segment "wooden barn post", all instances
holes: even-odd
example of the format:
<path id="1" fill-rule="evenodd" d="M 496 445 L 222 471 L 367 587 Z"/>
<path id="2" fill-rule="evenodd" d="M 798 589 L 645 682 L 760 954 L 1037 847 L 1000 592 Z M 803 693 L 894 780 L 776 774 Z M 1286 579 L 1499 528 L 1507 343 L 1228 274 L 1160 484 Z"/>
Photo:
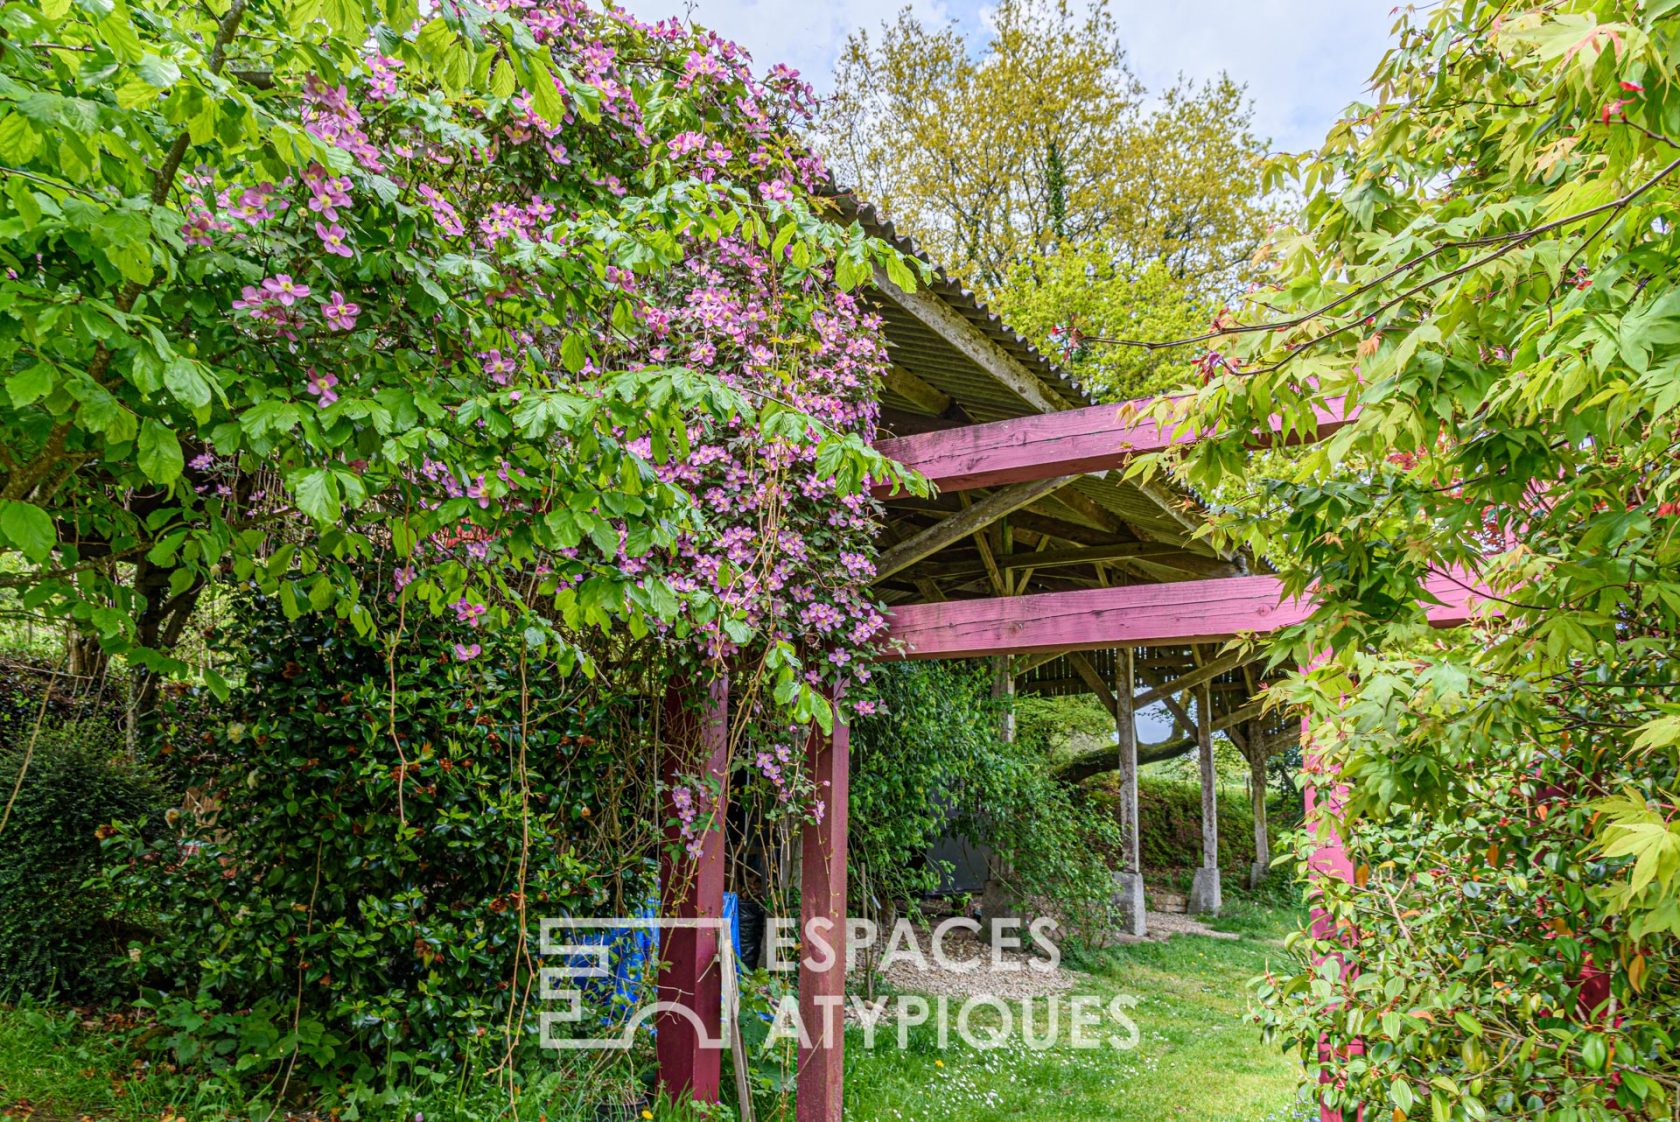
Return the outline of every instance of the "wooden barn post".
<path id="1" fill-rule="evenodd" d="M 1202 831 L 1202 866 L 1195 872 L 1188 909 L 1196 914 L 1215 914 L 1221 910 L 1222 904 L 1218 851 L 1217 782 L 1212 735 L 1214 723 L 1210 683 L 1204 680 L 1195 690 L 1195 712 L 1200 770 Z"/>
<path id="2" fill-rule="evenodd" d="M 685 839 L 676 823 L 667 829 L 667 848 L 679 853 L 663 857 L 661 914 L 669 918 L 723 918 L 725 785 L 728 747 L 728 678 L 720 675 L 709 684 L 700 713 L 694 712 L 690 684 L 673 685 L 666 694 L 666 732 L 662 763 L 668 813 L 675 816 L 678 808 L 671 802 L 684 776 L 704 776 L 714 781 L 718 795 L 714 806 L 711 789 L 688 789 L 699 809 L 695 821 L 703 827 L 698 839 Z M 658 999 L 683 1005 L 696 1014 L 699 1024 L 680 1014 L 662 1012 L 656 1020 L 656 1050 L 661 1087 L 675 1100 L 685 1094 L 700 1102 L 719 1102 L 721 1067 L 722 981 L 717 929 L 675 928 L 663 931 L 660 956 L 665 965 L 659 977 Z M 698 852 L 687 848 L 697 840 Z"/>
<path id="3" fill-rule="evenodd" d="M 1146 916 L 1141 861 L 1141 823 L 1139 809 L 1137 749 L 1135 651 L 1128 645 L 1116 650 L 1115 711 L 1118 745 L 1118 822 L 1122 836 L 1122 869 L 1113 875 L 1121 916 L 1121 930 L 1137 938 L 1146 935 Z"/>
<path id="4" fill-rule="evenodd" d="M 811 1042 L 808 1047 L 802 1039 L 797 1058 L 796 1122 L 842 1122 L 843 1048 L 847 921 L 847 847 L 849 784 L 849 730 L 835 695 L 832 734 L 826 735 L 814 725 L 808 741 L 808 763 L 821 805 L 820 815 L 803 826 L 801 925 L 801 958 L 799 968 L 799 1019 Z M 825 957 L 819 946 L 826 942 L 830 953 Z"/>
<path id="5" fill-rule="evenodd" d="M 1304 791 L 1304 822 L 1308 828 L 1321 831 L 1321 841 L 1308 860 L 1308 893 L 1310 930 L 1315 940 L 1349 942 L 1357 938 L 1356 931 L 1339 932 L 1334 916 L 1316 900 L 1323 890 L 1317 884 L 1325 880 L 1355 881 L 1355 868 L 1336 820 L 1341 816 L 1349 788 L 1322 758 L 1313 741 L 1310 718 L 1303 716 L 1301 724 L 1301 749 L 1307 780 Z M 1363 1052 L 1363 1042 L 1358 1038 L 1340 1043 L 1322 1035 L 1318 1043 L 1320 1060 L 1331 1064 Z M 1320 1122 L 1364 1122 L 1363 1106 L 1349 1113 L 1320 1101 Z M 1335 1076 L 1326 1070 L 1319 1079 L 1325 1086 L 1336 1082 Z M 1328 652 L 1301 668 L 1306 673 L 1328 656 Z M 1343 974 L 1350 968 L 1343 958 Z"/>
<path id="6" fill-rule="evenodd" d="M 1258 718 L 1248 723 L 1246 735 L 1250 768 L 1251 804 L 1254 831 L 1255 857 L 1249 876 L 1249 888 L 1258 888 L 1269 874 L 1271 861 L 1266 802 L 1267 793 L 1266 768 L 1268 757 L 1263 722 Z"/>

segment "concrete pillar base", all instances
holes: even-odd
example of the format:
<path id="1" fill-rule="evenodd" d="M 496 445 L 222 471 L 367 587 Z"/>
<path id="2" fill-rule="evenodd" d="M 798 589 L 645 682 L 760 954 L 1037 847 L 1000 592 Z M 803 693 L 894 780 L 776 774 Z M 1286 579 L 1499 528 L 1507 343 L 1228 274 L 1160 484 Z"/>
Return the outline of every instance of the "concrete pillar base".
<path id="1" fill-rule="evenodd" d="M 1202 915 L 1219 913 L 1222 908 L 1220 869 L 1204 867 L 1196 870 L 1186 910 L 1190 913 Z"/>
<path id="2" fill-rule="evenodd" d="M 1258 888 L 1263 881 L 1269 876 L 1271 869 L 1270 863 L 1258 861 L 1251 864 L 1248 880 L 1249 888 Z"/>
<path id="3" fill-rule="evenodd" d="M 1114 898 L 1120 912 L 1120 933 L 1140 938 L 1146 936 L 1146 914 L 1143 878 L 1137 872 L 1113 872 Z"/>

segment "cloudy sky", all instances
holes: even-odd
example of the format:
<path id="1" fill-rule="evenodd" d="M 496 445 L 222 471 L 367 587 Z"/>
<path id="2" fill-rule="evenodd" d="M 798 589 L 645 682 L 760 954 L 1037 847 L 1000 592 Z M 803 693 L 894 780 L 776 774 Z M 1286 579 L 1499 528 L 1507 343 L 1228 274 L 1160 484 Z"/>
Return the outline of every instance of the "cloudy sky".
<path id="1" fill-rule="evenodd" d="M 1137 74 L 1154 89 L 1181 73 L 1193 78 L 1211 77 L 1223 70 L 1246 85 L 1254 102 L 1258 131 L 1282 150 L 1314 146 L 1345 104 L 1359 98 L 1386 45 L 1393 0 L 1111 0 Z M 750 49 L 761 67 L 780 61 L 793 65 L 824 91 L 841 46 L 850 30 L 890 19 L 907 0 L 693 0 L 688 9 L 696 22 L 715 29 Z M 923 17 L 956 18 L 975 35 L 983 34 L 985 0 L 909 0 Z M 677 13 L 682 0 L 628 0 L 628 6 L 644 19 Z"/>

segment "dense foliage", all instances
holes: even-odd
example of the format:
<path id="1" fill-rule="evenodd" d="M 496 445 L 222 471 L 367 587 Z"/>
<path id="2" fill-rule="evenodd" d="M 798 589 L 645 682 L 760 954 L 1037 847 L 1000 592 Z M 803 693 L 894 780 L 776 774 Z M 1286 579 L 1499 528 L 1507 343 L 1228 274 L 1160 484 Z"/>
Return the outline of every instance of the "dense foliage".
<path id="1" fill-rule="evenodd" d="M 1204 84 L 1184 82 L 1150 94 L 1127 66 L 1123 27 L 1106 5 L 1033 4 L 1006 0 L 990 12 L 991 34 L 982 44 L 954 25 L 929 25 L 907 10 L 873 36 L 861 29 L 848 41 L 820 122 L 824 143 L 844 181 L 860 190 L 956 275 L 976 288 L 1017 331 L 1068 367 L 1098 400 L 1118 401 L 1188 383 L 1190 356 L 1176 352 L 1084 346 L 1084 338 L 1166 339 L 1199 332 L 1243 277 L 1275 209 L 1257 169 L 1264 142 L 1251 132 L 1252 115 L 1243 90 L 1224 76 Z"/>
<path id="2" fill-rule="evenodd" d="M 747 565 L 648 567 L 650 553 L 677 554 L 722 512 L 756 529 L 760 511 L 698 506 L 680 484 L 709 462 L 742 494 L 781 496 L 773 482 L 795 465 L 812 489 L 860 502 L 862 474 L 890 472 L 866 447 L 870 351 L 855 347 L 856 310 L 839 294 L 879 264 L 914 283 L 895 254 L 815 215 L 807 199 L 823 170 L 791 137 L 810 93 L 785 69 L 760 82 L 735 46 L 672 21 L 653 26 L 572 0 L 456 5 L 422 16 L 417 6 L 241 0 L 215 10 L 185 3 L 53 2 L 9 9 L 0 67 L 0 218 L 7 271 L 0 283 L 0 582 L 155 669 L 180 670 L 167 656 L 206 581 L 222 573 L 257 582 L 291 613 L 326 609 L 370 632 L 369 598 L 397 593 L 436 612 L 469 611 L 503 624 L 546 600 L 565 627 L 707 632 L 714 651 L 775 629 L 733 575 Z M 785 648 L 776 687 L 802 718 L 825 709 Z M 811 605 L 833 610 L 842 647 L 869 610 L 813 595 Z M 361 566 L 375 555 L 396 559 L 396 586 L 372 587 Z M 849 573 L 836 554 L 809 542 L 824 572 Z M 545 627 L 532 640 L 561 651 L 571 642 Z M 822 631 L 793 611 L 791 630 Z"/>
<path id="3" fill-rule="evenodd" d="M 1246 260 L 1266 227 L 1266 211 L 1252 164 L 1258 152 L 1242 90 L 1226 79 L 1156 92 L 1157 105 L 1127 66 L 1121 26 L 1104 1 L 1081 11 L 1068 3 L 1037 4 L 1006 0 L 990 10 L 990 37 L 974 43 L 955 23 L 929 26 L 907 9 L 872 38 L 866 29 L 850 37 L 835 76 L 836 93 L 820 120 L 838 174 L 877 203 L 939 261 L 986 292 L 998 287 L 1012 267 L 1062 243 L 1103 246 L 1115 260 L 1140 266 L 1160 260 L 1174 276 L 1203 278 L 1228 273 Z"/>
<path id="4" fill-rule="evenodd" d="M 384 1091 L 388 1082 L 445 1076 L 534 1050 L 535 1026 L 525 1014 L 534 968 L 528 930 L 535 915 L 634 913 L 654 890 L 659 829 L 653 822 L 656 727 L 625 728 L 618 718 L 646 709 L 598 682 L 583 697 L 551 663 L 532 658 L 518 635 L 482 634 L 489 658 L 468 665 L 437 653 L 469 631 L 462 623 L 424 624 L 426 642 L 400 647 L 396 658 L 343 621 L 319 614 L 288 622 L 272 600 L 245 604 L 233 636 L 248 674 L 200 743 L 163 743 L 194 799 L 167 818 L 131 819 L 111 842 L 111 885 L 160 935 L 135 944 L 134 976 L 168 1032 L 154 1040 L 180 1061 L 257 1077 L 284 1066 L 298 1083 L 352 1102 Z"/>
<path id="5" fill-rule="evenodd" d="M 1223 532 L 1262 548 L 1292 591 L 1315 590 L 1320 610 L 1287 636 L 1279 658 L 1325 658 L 1283 692 L 1312 711 L 1317 764 L 1342 770 L 1351 861 L 1324 889 L 1314 964 L 1267 985 L 1269 1025 L 1325 1070 L 1333 1103 L 1432 1119 L 1669 1117 L 1680 1094 L 1674 1027 L 1680 1017 L 1680 668 L 1677 411 L 1680 400 L 1680 236 L 1675 227 L 1680 145 L 1680 10 L 1671 2 L 1564 0 L 1521 13 L 1481 0 L 1456 0 L 1404 18 L 1398 42 L 1376 73 L 1377 104 L 1356 108 L 1300 170 L 1307 200 L 1303 223 L 1274 240 L 1265 288 L 1230 312 L 1203 357 L 1197 415 L 1231 435 L 1188 453 L 1187 478 L 1237 503 Z M 1297 427 L 1314 404 L 1345 395 L 1358 420 L 1314 448 L 1254 465 L 1240 445 L 1274 413 Z M 1433 639 L 1423 629 L 1429 580 L 1487 591 L 1486 619 L 1468 635 Z"/>
<path id="6" fill-rule="evenodd" d="M 1116 260 L 1110 249 L 1100 244 L 1067 242 L 1012 266 L 991 296 L 991 306 L 1017 331 L 1063 365 L 1096 400 L 1118 402 L 1181 387 L 1191 382 L 1190 358 L 1180 350 L 1090 345 L 1084 338 L 1179 339 L 1203 331 L 1212 317 L 1216 301 L 1157 260 L 1136 264 Z"/>
<path id="7" fill-rule="evenodd" d="M 878 709 L 852 727 L 851 851 L 854 906 L 867 915 L 882 903 L 908 909 L 939 886 L 947 871 L 928 857 L 929 848 L 941 838 L 960 836 L 987 849 L 998 889 L 1057 917 L 1075 936 L 1096 937 L 1111 917 L 1112 883 L 1105 854 L 1118 851 L 1118 834 L 1112 812 L 1099 810 L 1076 788 L 1051 778 L 1047 745 L 1041 740 L 1006 736 L 1007 701 L 993 697 L 991 670 L 985 663 L 895 663 L 878 671 Z"/>
<path id="8" fill-rule="evenodd" d="M 167 801 L 158 777 L 128 754 L 117 691 L 60 679 L 36 666 L 6 659 L 0 662 L 0 826 L 6 857 L 0 864 L 0 996 L 13 1001 L 24 995 L 73 1003 L 101 1002 L 132 992 L 118 964 L 133 937 L 143 933 L 138 916 L 123 909 L 112 894 L 85 886 L 103 867 L 101 838 L 113 820 L 163 815 Z"/>
<path id="9" fill-rule="evenodd" d="M 185 1061 L 369 1106 L 397 1078 L 444 1080 L 497 1067 L 529 1043 L 527 938 L 532 914 L 625 912 L 646 902 L 668 822 L 688 845 L 713 821 L 715 781 L 682 768 L 655 784 L 661 700 L 672 685 L 731 675 L 730 802 L 785 833 L 824 809 L 801 764 L 808 725 L 830 723 L 837 690 L 858 713 L 872 708 L 864 653 L 885 624 L 868 591 L 878 508 L 869 487 L 899 475 L 869 448 L 884 354 L 878 324 L 849 291 L 879 267 L 908 288 L 917 277 L 891 249 L 823 216 L 824 167 L 796 140 L 812 95 L 785 67 L 761 78 L 735 45 L 674 20 L 653 24 L 571 0 L 418 6 L 237 0 L 224 7 L 73 0 L 8 10 L 0 67 L 0 255 L 0 586 L 137 663 L 147 746 L 174 780 L 178 814 L 125 814 L 111 884 L 162 937 L 136 941 L 136 966 L 162 1029 L 149 1038 Z M 229 704 L 181 723 L 157 699 L 189 627 L 205 631 L 201 681 Z M 218 633 L 199 609 L 205 590 L 248 605 Z"/>

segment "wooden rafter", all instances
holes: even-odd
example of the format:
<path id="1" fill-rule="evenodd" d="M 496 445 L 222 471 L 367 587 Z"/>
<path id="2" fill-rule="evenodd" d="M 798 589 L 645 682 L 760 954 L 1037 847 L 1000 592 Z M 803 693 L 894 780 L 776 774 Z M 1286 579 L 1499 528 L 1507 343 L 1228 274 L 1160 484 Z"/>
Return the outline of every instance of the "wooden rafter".
<path id="1" fill-rule="evenodd" d="M 920 411 L 935 417 L 943 415 L 953 404 L 952 398 L 913 373 L 895 364 L 889 367 L 883 378 L 884 386 L 909 402 Z"/>
<path id="2" fill-rule="evenodd" d="M 1066 408 L 1066 403 L 1046 387 L 1033 371 L 976 325 L 926 289 L 906 292 L 891 281 L 878 266 L 874 278 L 879 292 L 916 318 L 975 363 L 1010 391 L 1042 413 L 1052 413 Z"/>
<path id="3" fill-rule="evenodd" d="M 971 536 L 1005 516 L 1066 485 L 1067 479 L 1047 479 L 1029 482 L 1003 489 L 882 552 L 877 563 L 877 582 L 890 576 L 958 541 Z"/>
<path id="4" fill-rule="evenodd" d="M 1185 675 L 1165 683 L 1139 696 L 1135 702 L 1140 708 L 1200 685 L 1237 668 L 1255 657 L 1253 652 L 1239 649 L 1204 663 Z"/>

